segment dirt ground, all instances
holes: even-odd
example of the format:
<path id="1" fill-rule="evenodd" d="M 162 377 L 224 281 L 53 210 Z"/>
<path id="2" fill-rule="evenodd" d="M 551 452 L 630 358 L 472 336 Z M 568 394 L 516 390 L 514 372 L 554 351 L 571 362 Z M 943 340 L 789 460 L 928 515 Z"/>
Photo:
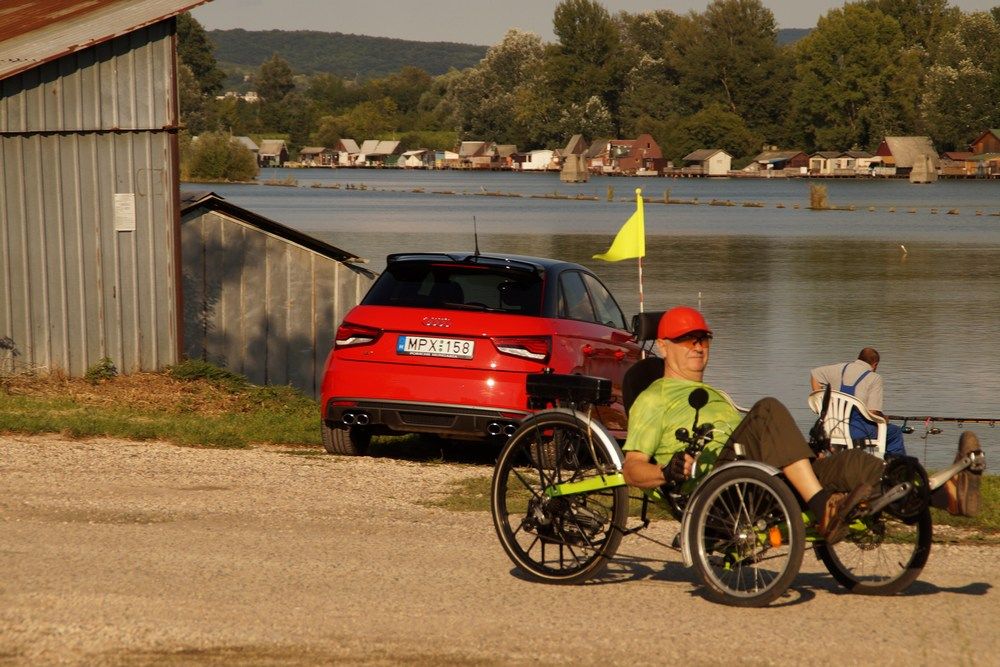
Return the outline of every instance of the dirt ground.
<path id="1" fill-rule="evenodd" d="M 489 465 L 447 464 L 386 458 L 314 456 L 301 449 L 220 450 L 106 440 L 73 441 L 55 437 L 0 436 L 0 664 L 175 665 L 198 664 L 615 664 L 647 663 L 704 665 L 738 661 L 742 665 L 876 663 L 884 665 L 995 664 L 1000 647 L 997 547 L 935 545 L 923 577 L 901 596 L 871 599 L 844 593 L 809 552 L 791 592 L 771 608 L 744 610 L 720 606 L 704 600 L 677 552 L 628 536 L 617 560 L 602 579 L 583 586 L 546 586 L 524 580 L 502 551 L 487 513 L 456 513 L 421 504 L 446 494 L 454 480 L 491 474 Z M 647 533 L 669 543 L 674 527 L 662 521 Z"/>

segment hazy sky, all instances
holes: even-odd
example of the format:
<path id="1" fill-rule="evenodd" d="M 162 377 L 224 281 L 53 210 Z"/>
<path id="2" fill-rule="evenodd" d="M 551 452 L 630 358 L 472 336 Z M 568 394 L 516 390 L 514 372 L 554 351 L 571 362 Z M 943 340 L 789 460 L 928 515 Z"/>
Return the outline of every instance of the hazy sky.
<path id="1" fill-rule="evenodd" d="M 293 30 L 304 29 L 391 37 L 422 41 L 446 41 L 490 45 L 497 44 L 509 28 L 515 27 L 538 34 L 546 41 L 554 41 L 551 18 L 558 0 L 213 0 L 192 13 L 207 29 L 244 28 L 250 30 L 277 29 Z M 763 0 L 763 4 L 774 12 L 779 28 L 806 28 L 815 26 L 818 17 L 831 8 L 842 6 L 844 0 Z M 602 4 L 612 13 L 622 10 L 633 12 L 667 9 L 683 14 L 690 10 L 703 11 L 708 0 L 603 0 Z M 949 3 L 966 11 L 985 10 L 1000 4 L 1000 0 L 953 0 Z"/>

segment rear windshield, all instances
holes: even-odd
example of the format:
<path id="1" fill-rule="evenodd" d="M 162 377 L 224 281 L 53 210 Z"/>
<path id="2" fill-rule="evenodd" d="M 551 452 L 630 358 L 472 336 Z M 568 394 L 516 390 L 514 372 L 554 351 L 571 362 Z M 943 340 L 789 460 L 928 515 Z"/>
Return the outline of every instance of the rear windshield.
<path id="1" fill-rule="evenodd" d="M 363 305 L 373 305 L 464 310 L 478 310 L 536 316 L 541 314 L 542 288 L 541 277 L 531 272 L 494 267 L 432 262 L 397 262 L 388 266 L 362 301 Z"/>

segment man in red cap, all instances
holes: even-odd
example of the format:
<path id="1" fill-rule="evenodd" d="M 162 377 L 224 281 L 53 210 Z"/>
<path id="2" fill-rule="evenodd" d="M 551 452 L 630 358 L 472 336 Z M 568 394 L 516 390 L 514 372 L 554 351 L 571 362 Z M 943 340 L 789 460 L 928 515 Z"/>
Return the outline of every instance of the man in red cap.
<path id="1" fill-rule="evenodd" d="M 881 460 L 858 449 L 847 450 L 818 460 L 785 406 L 772 397 L 759 400 L 745 416 L 740 413 L 725 393 L 703 383 L 703 375 L 708 362 L 713 333 L 701 312 L 681 305 L 665 312 L 659 323 L 656 344 L 664 360 L 664 376 L 656 380 L 637 397 L 630 410 L 623 473 L 626 483 L 637 488 L 655 488 L 670 482 L 681 484 L 688 492 L 695 485 L 691 479 L 695 460 L 684 452 L 685 444 L 676 438 L 677 428 L 691 428 L 696 412 L 687 402 L 691 391 L 700 387 L 708 391 L 709 401 L 698 413 L 699 422 L 715 425 L 713 439 L 698 458 L 699 472 L 704 475 L 714 464 L 736 460 L 738 443 L 744 456 L 778 467 L 817 517 L 819 533 L 830 543 L 838 541 L 846 534 L 845 516 L 879 483 L 883 468 Z"/>

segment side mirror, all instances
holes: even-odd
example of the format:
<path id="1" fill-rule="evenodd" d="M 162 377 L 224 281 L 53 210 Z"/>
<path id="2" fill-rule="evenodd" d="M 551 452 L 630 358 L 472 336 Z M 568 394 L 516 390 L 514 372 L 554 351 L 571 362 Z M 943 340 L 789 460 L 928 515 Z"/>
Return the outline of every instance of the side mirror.
<path id="1" fill-rule="evenodd" d="M 691 391 L 688 401 L 690 406 L 697 411 L 704 407 L 709 402 L 709 394 L 704 388 L 699 387 Z"/>

